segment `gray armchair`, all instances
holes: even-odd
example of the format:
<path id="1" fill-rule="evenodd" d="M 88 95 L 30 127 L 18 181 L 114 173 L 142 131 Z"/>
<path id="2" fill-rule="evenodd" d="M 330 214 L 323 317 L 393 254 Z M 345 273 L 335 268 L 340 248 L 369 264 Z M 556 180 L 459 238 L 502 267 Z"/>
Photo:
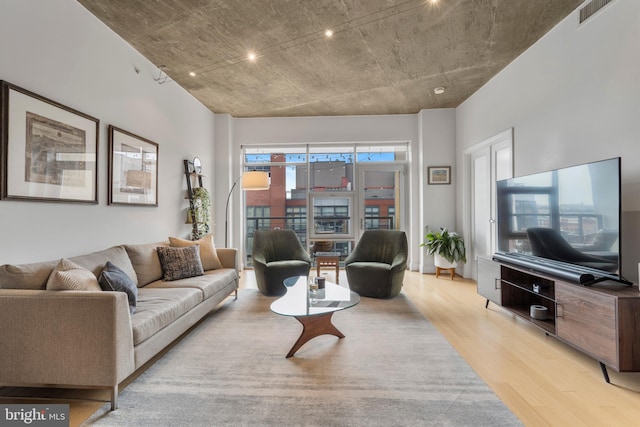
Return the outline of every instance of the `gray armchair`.
<path id="1" fill-rule="evenodd" d="M 407 265 L 408 244 L 405 232 L 394 230 L 368 230 L 363 233 L 355 248 L 345 261 L 345 268 L 350 289 L 362 296 L 378 298 L 391 298 L 397 296 L 402 288 L 404 275 Z"/>
<path id="2" fill-rule="evenodd" d="M 252 259 L 258 288 L 264 295 L 272 296 L 285 295 L 286 289 L 283 283 L 284 279 L 294 276 L 308 276 L 312 260 L 301 244 L 296 234 L 291 230 L 261 230 L 254 233 L 252 252 Z"/>

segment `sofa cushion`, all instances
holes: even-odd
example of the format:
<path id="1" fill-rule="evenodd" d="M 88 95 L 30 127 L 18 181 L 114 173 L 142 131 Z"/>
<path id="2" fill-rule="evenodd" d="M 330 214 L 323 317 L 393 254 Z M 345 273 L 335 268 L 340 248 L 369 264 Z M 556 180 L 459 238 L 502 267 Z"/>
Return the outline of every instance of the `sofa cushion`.
<path id="1" fill-rule="evenodd" d="M 202 301 L 202 294 L 198 289 L 190 288 L 173 289 L 169 288 L 163 289 L 156 289 L 145 287 L 139 289 L 137 306 L 136 311 L 131 317 L 134 345 L 137 345 L 149 338 L 159 331 L 173 322 L 181 316 L 197 305 Z"/>
<path id="2" fill-rule="evenodd" d="M 199 245 L 193 245 L 180 248 L 168 247 L 158 247 L 157 250 L 163 272 L 163 280 L 170 281 L 197 276 L 202 276 L 204 272 L 199 254 Z"/>
<path id="3" fill-rule="evenodd" d="M 202 290 L 203 299 L 208 299 L 237 279 L 237 273 L 235 269 L 224 268 L 220 269 L 207 271 L 201 276 L 194 277 L 167 282 L 160 280 L 148 284 L 145 288 L 194 288 Z"/>
<path id="4" fill-rule="evenodd" d="M 122 270 L 109 261 L 108 260 L 98 278 L 98 282 L 104 291 L 108 291 L 125 292 L 128 297 L 130 313 L 133 314 L 136 309 L 138 289 L 132 279 Z"/>
<path id="5" fill-rule="evenodd" d="M 204 271 L 222 268 L 222 264 L 217 254 L 212 234 L 208 234 L 203 237 L 194 241 L 182 239 L 174 237 L 169 237 L 170 245 L 173 247 L 184 247 L 196 244 L 199 244 L 200 257 Z"/>
<path id="6" fill-rule="evenodd" d="M 159 280 L 163 277 L 163 272 L 156 249 L 158 247 L 169 246 L 169 241 L 154 243 L 130 245 L 123 245 L 129 257 L 137 278 L 137 286 L 140 288 L 154 281 Z"/>
<path id="7" fill-rule="evenodd" d="M 15 265 L 7 264 L 0 266 L 0 289 L 17 289 L 40 290 L 46 289 L 46 285 L 51 273 L 59 261 L 51 261 L 47 262 L 41 262 L 26 264 L 21 264 Z"/>
<path id="8" fill-rule="evenodd" d="M 109 261 L 125 272 L 135 283 L 137 278 L 131 262 L 124 247 L 120 245 L 88 254 L 69 258 L 69 260 L 90 271 L 97 277 L 102 270 L 106 262 Z"/>
<path id="9" fill-rule="evenodd" d="M 100 291 L 102 290 L 94 274 L 90 271 L 82 267 L 67 259 L 61 259 L 52 272 L 45 288 L 51 291 L 70 290 L 83 291 Z"/>

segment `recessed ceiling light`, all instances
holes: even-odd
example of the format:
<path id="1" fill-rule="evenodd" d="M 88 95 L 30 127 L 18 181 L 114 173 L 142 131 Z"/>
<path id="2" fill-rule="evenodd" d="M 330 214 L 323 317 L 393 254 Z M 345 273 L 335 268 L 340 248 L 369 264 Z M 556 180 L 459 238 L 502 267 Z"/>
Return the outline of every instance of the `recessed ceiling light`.
<path id="1" fill-rule="evenodd" d="M 437 95 L 443 94 L 445 91 L 445 87 L 437 87 L 434 89 L 434 93 Z"/>
<path id="2" fill-rule="evenodd" d="M 324 33 L 327 38 L 328 38 L 332 37 L 333 33 L 334 32 L 330 29 L 326 29 Z"/>
<path id="3" fill-rule="evenodd" d="M 256 59 L 256 54 L 253 52 L 249 52 L 247 56 L 247 59 L 252 62 L 254 62 Z"/>
<path id="4" fill-rule="evenodd" d="M 190 71 L 189 74 L 189 76 L 194 77 L 196 76 L 196 73 L 194 71 Z"/>

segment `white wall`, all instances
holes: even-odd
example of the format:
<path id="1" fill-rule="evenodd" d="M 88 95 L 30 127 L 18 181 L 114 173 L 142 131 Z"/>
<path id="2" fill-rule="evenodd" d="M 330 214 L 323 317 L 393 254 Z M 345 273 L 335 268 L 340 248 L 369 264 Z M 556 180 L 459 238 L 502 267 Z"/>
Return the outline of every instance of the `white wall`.
<path id="1" fill-rule="evenodd" d="M 455 217 L 455 201 L 456 189 L 459 188 L 455 175 L 457 168 L 455 164 L 455 109 L 438 109 L 436 110 L 423 110 L 418 114 L 420 127 L 419 162 L 412 165 L 419 180 L 420 190 L 420 227 L 413 234 L 421 239 L 418 244 L 422 243 L 427 227 L 436 231 L 443 227 L 453 231 L 457 231 Z M 450 185 L 428 185 L 427 171 L 429 166 L 451 166 L 452 176 Z M 425 249 L 420 249 L 420 262 L 419 271 L 426 273 L 431 273 L 435 271 L 433 256 L 425 256 Z M 462 275 L 462 269 L 457 273 Z"/>
<path id="2" fill-rule="evenodd" d="M 153 81 L 158 69 L 143 57 L 74 0 L 2 0 L 0 7 L 0 78 L 16 85 L 100 119 L 98 172 L 99 176 L 99 205 L 0 200 L 0 264 L 39 261 L 80 254 L 122 243 L 139 243 L 163 240 L 172 235 L 187 237 L 191 228 L 184 224 L 187 203 L 184 199 L 186 187 L 181 160 L 199 156 L 202 160 L 205 173 L 213 167 L 214 114 L 174 83 L 159 84 Z M 159 144 L 159 207 L 107 206 L 107 124 L 112 124 Z M 209 188 L 212 180 L 209 176 L 204 185 Z"/>
<path id="3" fill-rule="evenodd" d="M 419 122 L 433 113 L 426 112 L 420 115 L 352 116 L 328 117 L 255 118 L 242 118 L 233 120 L 233 151 L 230 155 L 232 159 L 239 159 L 241 146 L 268 144 L 344 143 L 365 142 L 410 142 L 410 169 L 407 195 L 409 204 L 408 224 L 405 228 L 409 242 L 410 256 L 410 269 L 417 270 L 421 262 L 419 246 L 423 235 L 422 231 L 424 224 L 422 205 L 423 194 L 420 161 L 421 136 L 419 134 Z M 239 216 L 240 199 L 238 194 L 234 194 L 233 205 L 235 216 Z M 446 139 L 452 148 L 454 143 L 453 126 L 449 127 Z M 234 228 L 234 246 L 239 246 L 239 223 Z M 216 208 L 216 216 L 225 215 L 221 208 Z M 453 147 L 448 160 L 450 164 L 454 160 Z M 452 202 L 449 217 L 454 218 L 453 203 Z M 452 185 L 449 189 L 452 201 L 454 194 Z M 232 175 L 239 176 L 240 172 L 238 168 Z M 453 121 L 453 110 L 449 110 L 451 118 Z M 441 117 L 443 112 L 435 113 Z M 441 143 L 442 139 L 438 139 L 437 143 Z M 438 209 L 446 208 L 439 205 Z"/>
<path id="4" fill-rule="evenodd" d="M 638 277 L 637 264 L 640 260 L 640 181 L 640 45 L 640 2 L 636 0 L 615 0 L 582 25 L 578 26 L 577 10 L 564 20 L 460 106 L 456 113 L 457 164 L 461 166 L 465 149 L 510 127 L 514 127 L 514 166 L 515 176 L 618 156 L 622 157 L 623 179 L 623 274 L 636 282 Z M 463 227 L 462 208 L 464 194 L 457 193 L 457 225 Z M 462 183 L 463 171 L 458 167 L 457 178 Z"/>

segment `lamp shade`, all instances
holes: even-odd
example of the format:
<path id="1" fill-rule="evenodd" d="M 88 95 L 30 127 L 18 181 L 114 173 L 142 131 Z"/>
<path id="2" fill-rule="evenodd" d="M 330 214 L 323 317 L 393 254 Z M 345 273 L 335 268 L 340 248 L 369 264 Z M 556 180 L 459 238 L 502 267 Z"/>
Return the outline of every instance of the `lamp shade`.
<path id="1" fill-rule="evenodd" d="M 241 188 L 246 191 L 268 190 L 270 186 L 269 181 L 269 176 L 267 172 L 257 171 L 247 171 L 242 174 Z"/>

